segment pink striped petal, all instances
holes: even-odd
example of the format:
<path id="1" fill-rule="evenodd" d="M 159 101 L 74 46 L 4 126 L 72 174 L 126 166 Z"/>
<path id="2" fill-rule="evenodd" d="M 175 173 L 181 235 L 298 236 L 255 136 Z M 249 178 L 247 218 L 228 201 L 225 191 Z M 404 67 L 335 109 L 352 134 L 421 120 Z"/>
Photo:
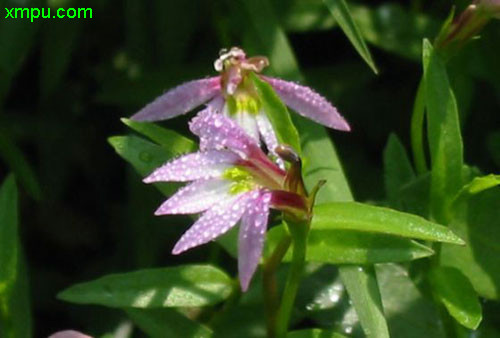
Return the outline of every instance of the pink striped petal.
<path id="1" fill-rule="evenodd" d="M 232 228 L 240 219 L 244 212 L 251 193 L 243 193 L 221 202 L 215 205 L 202 215 L 180 239 L 176 244 L 172 252 L 174 254 L 179 254 L 189 249 L 206 243 L 222 235 Z"/>
<path id="2" fill-rule="evenodd" d="M 209 100 L 218 94 L 221 89 L 220 80 L 220 76 L 191 81 L 178 86 L 168 91 L 164 94 L 158 97 L 152 102 L 147 105 L 132 117 L 133 120 L 142 121 L 155 121 L 169 119 L 182 114 L 186 113 Z"/>
<path id="3" fill-rule="evenodd" d="M 144 183 L 163 182 L 173 181 L 180 182 L 192 181 L 199 179 L 207 179 L 221 176 L 225 170 L 231 167 L 239 158 L 236 154 L 225 150 L 206 150 L 208 151 L 197 152 L 182 156 L 172 161 L 168 162 L 144 179 Z"/>
<path id="4" fill-rule="evenodd" d="M 262 78 L 272 86 L 285 104 L 294 110 L 299 114 L 316 122 L 331 128 L 346 131 L 350 131 L 350 127 L 344 118 L 340 115 L 335 107 L 323 97 L 308 87 L 294 83 L 275 78 L 261 76 Z"/>
<path id="5" fill-rule="evenodd" d="M 202 212 L 210 208 L 215 204 L 226 199 L 230 198 L 229 190 L 232 182 L 228 180 L 214 179 L 209 180 L 198 180 L 182 188 L 178 191 L 160 206 L 155 213 L 155 215 L 178 214 L 189 214 Z"/>
<path id="6" fill-rule="evenodd" d="M 227 148 L 238 153 L 242 157 L 248 157 L 252 152 L 260 150 L 255 140 L 245 133 L 245 131 L 232 120 L 222 114 L 216 112 L 209 107 L 202 111 L 194 118 L 190 122 L 190 130 L 195 134 L 200 137 L 200 148 L 207 149 L 220 149 Z"/>
<path id="7" fill-rule="evenodd" d="M 242 217 L 239 234 L 238 251 L 238 264 L 239 276 L 241 287 L 244 292 L 248 289 L 251 280 L 256 270 L 259 263 L 262 251 L 268 220 L 271 195 L 269 192 L 261 191 L 254 191 L 251 196 L 248 202 L 248 206 Z"/>

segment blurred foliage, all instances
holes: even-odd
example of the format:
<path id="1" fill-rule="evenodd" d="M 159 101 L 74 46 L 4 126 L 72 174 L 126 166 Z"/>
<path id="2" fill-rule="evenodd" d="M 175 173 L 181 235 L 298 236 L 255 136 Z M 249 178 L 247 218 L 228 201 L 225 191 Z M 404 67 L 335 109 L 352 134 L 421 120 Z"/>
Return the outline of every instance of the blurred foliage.
<path id="1" fill-rule="evenodd" d="M 179 143 L 163 145 L 161 132 L 146 135 L 151 141 L 143 140 L 144 129 L 124 120 L 134 131 L 119 122 L 168 88 L 182 82 L 214 73 L 211 65 L 220 48 L 240 45 L 251 54 L 269 55 L 271 62 L 270 74 L 308 83 L 333 102 L 353 126 L 352 133 L 327 132 L 293 115 L 303 141 L 308 185 L 329 176 L 329 183 L 317 198 L 321 202 L 354 198 L 429 217 L 431 212 L 430 190 L 436 197 L 436 173 L 416 177 L 411 165 L 409 129 L 414 98 L 423 70 L 421 62 L 423 37 L 432 41 L 454 4 L 458 13 L 467 5 L 467 1 L 347 1 L 348 8 L 378 70 L 378 76 L 368 67 L 340 28 L 343 24 L 321 0 L 205 0 L 185 1 L 163 0 L 92 0 L 84 1 L 0 0 L 0 8 L 23 7 L 92 7 L 93 19 L 40 19 L 33 21 L 0 17 L 0 176 L 2 183 L 11 171 L 19 184 L 19 229 L 21 245 L 17 246 L 17 282 L 8 295 L 19 300 L 12 305 L 11 323 L 26 329 L 17 336 L 28 337 L 32 319 L 34 336 L 39 338 L 61 329 L 73 328 L 97 336 L 114 333 L 132 320 L 135 336 L 154 335 L 167 323 L 177 323 L 180 331 L 203 337 L 211 334 L 209 327 L 221 327 L 221 337 L 243 332 L 251 337 L 262 337 L 265 331 L 258 280 L 246 295 L 232 294 L 222 310 L 227 316 L 219 319 L 191 310 L 127 309 L 121 312 L 94 306 L 76 306 L 56 299 L 56 294 L 71 285 L 112 273 L 201 262 L 217 265 L 234 277 L 236 262 L 216 244 L 200 247 L 180 256 L 170 256 L 171 247 L 190 222 L 187 217 L 154 218 L 153 212 L 163 197 L 156 190 L 142 184 L 140 176 L 114 152 L 128 159 L 139 159 L 141 166 L 136 168 L 142 175 L 164 160 L 192 150 L 194 146 L 186 137 L 188 115 L 163 123 L 175 132 Z M 383 264 L 360 273 L 356 268 L 339 270 L 332 266 L 309 265 L 293 317 L 294 332 L 289 337 L 341 337 L 336 333 L 299 330 L 320 325 L 355 337 L 364 335 L 353 306 L 364 302 L 370 311 L 358 314 L 363 324 L 369 316 L 374 327 L 395 337 L 440 337 L 471 333 L 443 315 L 453 303 L 453 294 L 433 293 L 428 280 L 422 277 L 429 268 L 425 263 Z M 475 184 L 473 178 L 500 171 L 500 68 L 498 64 L 500 21 L 487 25 L 478 40 L 473 40 L 446 65 L 444 84 L 453 90 L 457 109 L 451 118 L 459 118 L 464 150 L 463 184 Z M 475 333 L 480 337 L 496 337 L 500 331 L 500 272 L 498 263 L 500 227 L 499 188 L 491 184 L 482 192 L 465 192 L 450 203 L 446 218 L 452 229 L 470 244 L 463 247 L 443 245 L 438 252 L 440 264 L 460 273 L 458 291 L 471 289 L 464 275 L 481 298 L 484 319 Z M 330 142 L 324 135 L 333 139 L 349 182 L 348 186 Z M 13 194 L 13 179 L 8 178 L 0 194 Z M 356 299 L 346 295 L 357 287 L 369 291 Z M 399 250 L 419 249 L 413 242 L 402 241 Z M 1 242 L 18 243 L 13 232 Z M 436 100 L 427 109 L 438 110 L 444 107 Z M 0 306 L 12 301 L 0 292 Z M 13 197 L 0 197 L 1 204 L 13 203 Z M 346 233 L 346 238 L 355 243 L 361 237 Z M 330 166 L 322 168 L 320 158 L 328 159 Z M 165 194 L 174 189 L 171 185 L 160 187 Z M 231 307 L 237 300 L 242 304 L 236 312 Z M 344 289 L 341 279 L 353 281 Z M 382 318 L 381 304 L 387 319 L 387 327 Z M 442 167 L 458 175 L 457 168 Z M 430 85 L 440 86 L 443 76 Z M 34 314 L 29 316 L 29 296 Z M 132 134 L 118 137 L 107 140 L 110 135 Z M 477 319 L 477 311 L 472 304 L 472 315 Z M 381 244 L 373 240 L 372 247 L 379 248 Z M 203 323 L 192 326 L 194 318 Z"/>

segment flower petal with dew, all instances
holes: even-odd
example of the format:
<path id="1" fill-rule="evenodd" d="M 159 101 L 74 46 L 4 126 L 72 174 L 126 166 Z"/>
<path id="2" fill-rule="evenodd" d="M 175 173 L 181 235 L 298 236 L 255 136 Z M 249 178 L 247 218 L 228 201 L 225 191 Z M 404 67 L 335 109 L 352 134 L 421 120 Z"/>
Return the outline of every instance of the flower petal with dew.
<path id="1" fill-rule="evenodd" d="M 183 182 L 201 179 L 207 179 L 219 176 L 234 163 L 240 158 L 237 155 L 229 151 L 223 150 L 209 150 L 209 151 L 193 153 L 174 160 L 157 169 L 143 181 L 146 183 L 150 183 L 162 181 L 174 181 Z"/>
<path id="2" fill-rule="evenodd" d="M 163 181 L 192 181 L 162 204 L 156 212 L 157 215 L 170 214 L 203 213 L 199 219 L 186 231 L 176 244 L 172 253 L 177 254 L 211 241 L 225 233 L 240 222 L 238 267 L 242 290 L 246 291 L 259 262 L 268 221 L 269 209 L 273 208 L 302 217 L 306 217 L 310 209 L 302 190 L 293 191 L 289 187 L 287 173 L 265 155 L 254 138 L 250 136 L 232 119 L 215 111 L 209 106 L 189 123 L 191 131 L 199 137 L 203 145 L 199 152 L 182 156 L 163 165 L 143 181 L 149 183 Z"/>
<path id="3" fill-rule="evenodd" d="M 346 120 L 342 117 L 333 105 L 323 97 L 310 88 L 293 82 L 285 81 L 280 79 L 268 77 L 261 77 L 271 85 L 285 104 L 294 110 L 299 114 L 314 121 L 330 128 L 346 131 L 350 131 L 350 127 Z"/>
<path id="4" fill-rule="evenodd" d="M 262 252 L 269 213 L 271 198 L 272 194 L 266 191 L 256 191 L 252 193 L 250 206 L 246 209 L 241 221 L 241 228 L 239 232 L 238 263 L 239 276 L 243 290 L 248 289 L 251 279 L 257 268 Z"/>
<path id="5" fill-rule="evenodd" d="M 91 338 L 93 337 L 84 334 L 77 331 L 71 330 L 67 330 L 63 331 L 60 331 L 53 334 L 48 337 L 49 338 Z"/>
<path id="6" fill-rule="evenodd" d="M 132 116 L 132 119 L 140 121 L 153 121 L 169 119 L 188 112 L 203 104 L 217 95 L 220 91 L 220 76 L 210 78 L 195 80 L 180 85 L 168 91 L 144 107 L 139 112 Z"/>
<path id="7" fill-rule="evenodd" d="M 221 50 L 219 57 L 214 63 L 215 70 L 220 72 L 220 76 L 191 81 L 172 89 L 156 99 L 134 115 L 132 119 L 140 121 L 155 121 L 169 119 L 189 111 L 206 102 L 210 107 L 234 120 L 259 144 L 263 142 L 271 154 L 275 155 L 274 150 L 277 144 L 277 138 L 267 116 L 267 112 L 263 110 L 260 97 L 248 75 L 252 72 L 259 73 L 269 64 L 267 58 L 258 56 L 248 58 L 242 49 L 234 47 L 229 50 Z M 332 104 L 323 97 L 308 87 L 279 79 L 261 76 L 263 80 L 268 82 L 287 105 L 301 115 L 330 128 L 346 131 L 350 130 L 349 125 Z"/>
<path id="8" fill-rule="evenodd" d="M 218 202 L 223 201 L 231 197 L 230 190 L 231 182 L 227 180 L 221 180 L 219 177 L 214 179 L 204 180 L 202 179 L 195 181 L 182 188 L 159 207 L 155 213 L 155 215 L 177 214 L 187 214 L 198 213 L 206 210 Z"/>

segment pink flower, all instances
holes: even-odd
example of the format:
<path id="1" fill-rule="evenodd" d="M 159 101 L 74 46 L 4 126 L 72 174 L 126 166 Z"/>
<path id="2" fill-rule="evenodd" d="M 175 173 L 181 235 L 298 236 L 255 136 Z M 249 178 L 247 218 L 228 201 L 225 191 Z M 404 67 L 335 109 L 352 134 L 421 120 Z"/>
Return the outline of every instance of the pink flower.
<path id="1" fill-rule="evenodd" d="M 219 57 L 214 64 L 215 70 L 221 72 L 219 76 L 190 81 L 172 89 L 157 98 L 131 117 L 139 121 L 152 121 L 165 120 L 186 113 L 207 102 L 216 110 L 235 120 L 249 135 L 259 142 L 261 139 L 272 152 L 278 144 L 273 128 L 266 114 L 263 110 L 260 99 L 252 82 L 247 75 L 251 72 L 259 73 L 269 64 L 266 57 L 255 57 L 247 58 L 245 52 L 241 49 L 234 47 L 230 51 L 222 50 Z M 261 78 L 270 84 L 285 104 L 301 115 L 328 127 L 340 130 L 349 131 L 350 127 L 334 106 L 323 97 L 308 87 L 276 78 L 261 76 Z"/>
<path id="2" fill-rule="evenodd" d="M 71 330 L 67 330 L 63 331 L 60 331 L 53 334 L 48 337 L 49 338 L 92 338 L 92 337 L 81 333 L 77 331 Z"/>
<path id="3" fill-rule="evenodd" d="M 259 147 L 258 143 L 231 119 L 216 112 L 209 106 L 190 122 L 190 130 L 200 138 L 200 151 L 182 156 L 163 165 L 143 181 L 147 183 L 170 181 L 191 182 L 165 201 L 157 210 L 155 215 L 204 213 L 179 240 L 171 253 L 177 254 L 211 241 L 225 233 L 240 222 L 238 264 L 241 287 L 245 292 L 260 261 L 270 208 L 281 210 L 294 217 L 302 219 L 309 216 L 310 208 L 302 185 L 290 178 L 288 174 L 268 158 Z"/>

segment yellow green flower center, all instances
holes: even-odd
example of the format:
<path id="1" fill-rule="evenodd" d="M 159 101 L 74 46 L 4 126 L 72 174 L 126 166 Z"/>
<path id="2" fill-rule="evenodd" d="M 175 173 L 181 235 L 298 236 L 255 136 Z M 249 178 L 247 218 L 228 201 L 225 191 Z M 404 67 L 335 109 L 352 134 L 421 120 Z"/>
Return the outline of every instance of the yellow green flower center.
<path id="1" fill-rule="evenodd" d="M 252 175 L 245 170 L 239 167 L 235 167 L 226 170 L 222 176 L 226 179 L 232 181 L 230 189 L 230 194 L 237 194 L 249 191 L 255 189 L 255 182 L 253 179 Z"/>
<path id="2" fill-rule="evenodd" d="M 260 109 L 260 104 L 259 100 L 246 93 L 241 93 L 241 92 L 227 97 L 226 100 L 227 105 L 229 114 L 232 116 L 236 115 L 237 113 L 244 112 L 255 115 L 257 115 Z"/>

